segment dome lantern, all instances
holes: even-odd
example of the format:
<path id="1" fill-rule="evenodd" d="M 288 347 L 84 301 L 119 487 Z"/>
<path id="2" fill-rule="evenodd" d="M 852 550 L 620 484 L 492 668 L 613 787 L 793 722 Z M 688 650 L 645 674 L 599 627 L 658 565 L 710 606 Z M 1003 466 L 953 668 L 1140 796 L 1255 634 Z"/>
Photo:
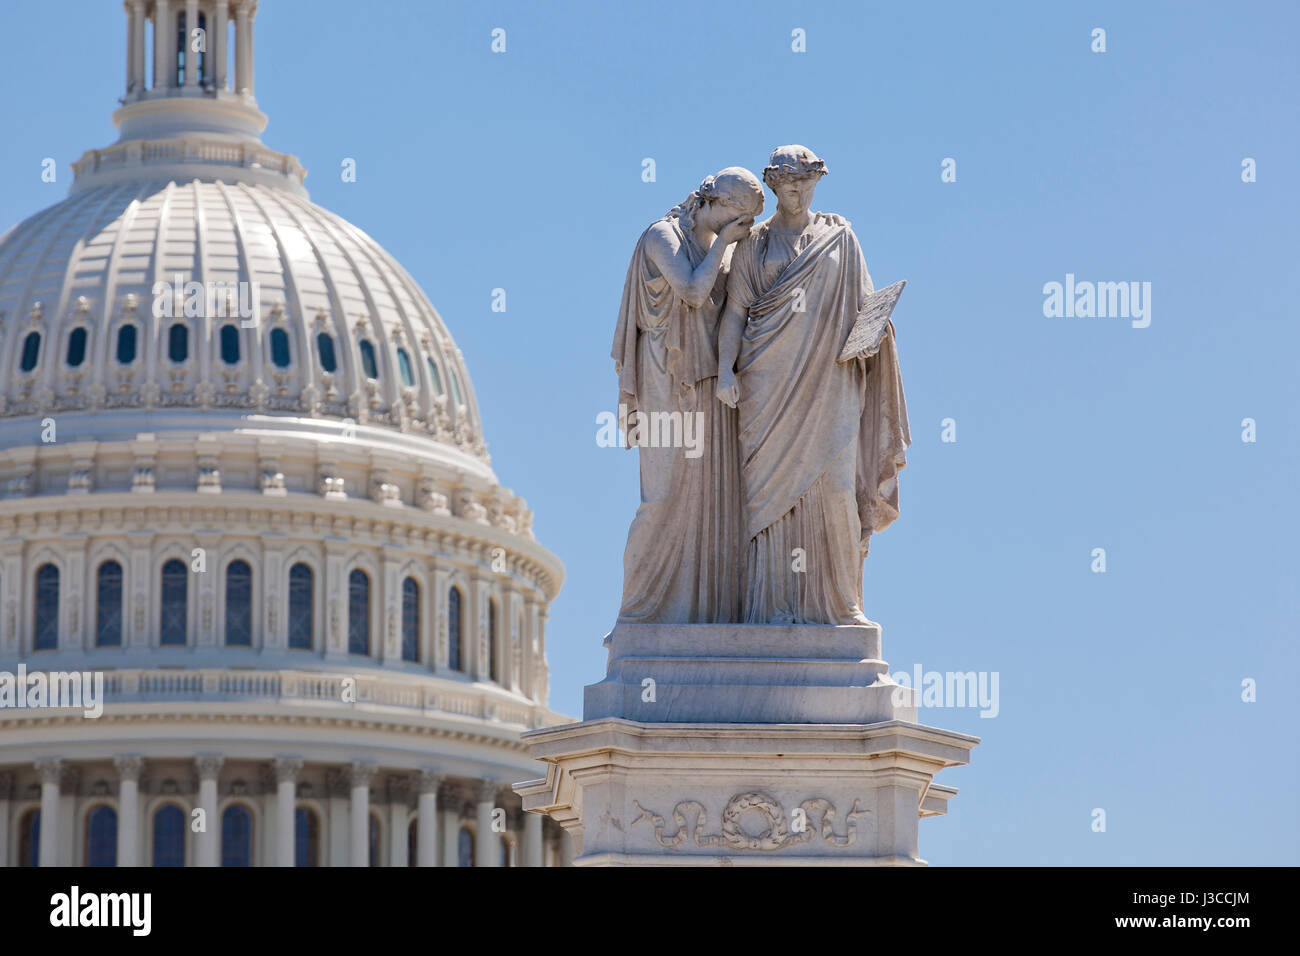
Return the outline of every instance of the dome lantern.
<path id="1" fill-rule="evenodd" d="M 302 183 L 306 172 L 295 157 L 266 148 L 260 138 L 268 119 L 257 107 L 254 94 L 253 39 L 257 0 L 123 0 L 127 22 L 126 91 L 112 117 L 120 136 L 112 146 L 88 151 L 73 166 L 72 195 L 90 188 L 145 178 L 214 178 L 222 181 L 275 184 L 306 196 Z M 152 58 L 146 59 L 146 26 L 151 25 Z"/>

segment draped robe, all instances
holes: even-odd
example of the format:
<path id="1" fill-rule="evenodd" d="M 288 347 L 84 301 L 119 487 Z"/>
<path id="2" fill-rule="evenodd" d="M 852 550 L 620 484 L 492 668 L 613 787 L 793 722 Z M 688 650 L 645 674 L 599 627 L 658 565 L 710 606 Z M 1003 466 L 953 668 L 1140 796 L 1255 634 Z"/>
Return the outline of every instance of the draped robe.
<path id="1" fill-rule="evenodd" d="M 707 302 L 693 309 L 680 298 L 646 251 L 648 231 L 640 238 L 630 262 L 612 351 L 620 384 L 620 404 L 628 414 L 678 411 L 698 422 L 703 454 L 689 459 L 685 447 L 639 447 L 641 502 L 630 528 L 624 559 L 624 586 L 619 621 L 643 623 L 720 623 L 737 621 L 739 596 L 740 511 L 736 411 L 717 401 L 717 327 L 727 279 L 722 268 Z M 674 216 L 665 220 L 672 226 L 694 270 L 707 254 Z"/>
<path id="2" fill-rule="evenodd" d="M 795 249 L 769 233 L 770 221 L 759 225 L 734 249 L 726 296 L 748 310 L 736 369 L 740 394 L 739 429 L 745 541 L 742 619 L 747 623 L 851 624 L 867 621 L 862 609 L 862 573 L 870 535 L 887 527 L 898 515 L 897 479 L 910 439 L 892 322 L 885 327 L 872 355 L 839 364 L 838 356 L 872 286 L 858 241 L 846 222 L 817 215 Z"/>

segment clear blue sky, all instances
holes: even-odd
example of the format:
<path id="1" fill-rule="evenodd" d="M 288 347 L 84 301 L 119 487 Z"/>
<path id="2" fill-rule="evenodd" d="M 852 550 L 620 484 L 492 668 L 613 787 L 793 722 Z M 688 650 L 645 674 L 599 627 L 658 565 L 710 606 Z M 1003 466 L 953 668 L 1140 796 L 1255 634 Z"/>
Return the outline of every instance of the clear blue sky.
<path id="1" fill-rule="evenodd" d="M 910 280 L 895 318 L 914 441 L 901 485 L 902 519 L 874 542 L 866 579 L 866 613 L 882 623 L 891 667 L 1000 672 L 1001 712 L 994 720 L 960 709 L 923 711 L 926 722 L 982 736 L 971 765 L 939 776 L 961 790 L 947 817 L 921 823 L 921 854 L 935 864 L 1296 864 L 1300 859 L 1296 806 L 1300 595 L 1296 288 L 1299 229 L 1298 7 L 1291 3 L 1222 3 L 459 3 L 262 0 L 257 20 L 257 96 L 271 120 L 264 141 L 302 159 L 313 199 L 365 228 L 405 265 L 444 315 L 469 363 L 498 476 L 535 508 L 537 537 L 565 561 L 569 579 L 550 616 L 553 707 L 580 715 L 582 686 L 603 676 L 602 640 L 619 607 L 622 547 L 638 496 L 635 454 L 597 446 L 595 416 L 617 397 L 609 346 L 628 257 L 638 234 L 708 174 L 733 163 L 760 170 L 774 145 L 804 143 L 829 163 L 814 206 L 852 219 L 877 285 Z M 122 88 L 124 18 L 119 0 L 0 6 L 0 230 L 66 195 L 69 161 L 116 138 L 109 117 Z M 1065 278 L 1152 283 L 1152 321 L 1044 318 L 1042 285 Z M 60 162 L 57 184 L 39 181 L 44 156 Z M 492 28 L 507 30 L 507 53 L 489 52 Z M 342 158 L 357 159 L 358 182 L 340 182 Z M 1093 27 L 1107 30 L 1107 53 L 1089 51 Z M 944 157 L 957 160 L 957 183 L 939 181 Z M 1244 678 L 1258 681 L 1258 703 L 1240 701 Z M 1258 182 L 1241 182 L 1242 158 L 1256 159 Z M 489 310 L 494 287 L 507 289 L 507 312 Z M 1108 832 L 1092 833 L 1090 812 L 1105 808 Z M 1257 420 L 1258 442 L 1241 442 L 1244 417 Z M 1107 573 L 1090 571 L 1095 547 L 1107 549 Z M 942 419 L 956 419 L 957 442 L 941 443 Z M 807 53 L 791 52 L 792 29 L 806 30 Z M 657 161 L 657 182 L 641 182 L 644 157 Z"/>

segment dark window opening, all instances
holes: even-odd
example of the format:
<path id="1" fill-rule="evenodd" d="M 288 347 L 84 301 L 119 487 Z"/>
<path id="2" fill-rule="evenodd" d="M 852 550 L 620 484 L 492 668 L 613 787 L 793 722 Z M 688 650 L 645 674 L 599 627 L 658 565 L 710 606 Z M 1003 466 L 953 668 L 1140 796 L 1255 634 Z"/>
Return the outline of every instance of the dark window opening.
<path id="1" fill-rule="evenodd" d="M 280 328 L 275 328 L 270 331 L 270 342 L 272 361 L 276 367 L 285 368 L 290 365 L 290 354 L 289 337 L 285 330 Z"/>
<path id="2" fill-rule="evenodd" d="M 82 365 L 85 358 L 87 339 L 87 332 L 85 328 L 79 327 L 72 330 L 69 336 L 66 360 L 69 367 L 75 368 Z"/>
<path id="3" fill-rule="evenodd" d="M 240 356 L 239 328 L 232 324 L 222 325 L 220 332 L 220 352 L 223 362 L 229 365 L 238 364 Z"/>
<path id="4" fill-rule="evenodd" d="M 317 345 L 321 365 L 324 371 L 331 373 L 337 371 L 337 366 L 333 338 L 324 332 L 317 335 Z"/>

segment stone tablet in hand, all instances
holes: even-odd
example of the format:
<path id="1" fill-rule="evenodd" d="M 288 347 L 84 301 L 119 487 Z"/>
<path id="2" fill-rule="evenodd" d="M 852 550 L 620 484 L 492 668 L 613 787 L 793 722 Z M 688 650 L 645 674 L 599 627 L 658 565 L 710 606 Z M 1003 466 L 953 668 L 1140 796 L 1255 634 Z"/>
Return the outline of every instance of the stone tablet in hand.
<path id="1" fill-rule="evenodd" d="M 837 360 L 841 364 L 855 358 L 872 356 L 876 353 L 887 328 L 891 314 L 907 281 L 902 280 L 883 289 L 872 292 L 867 296 Z"/>

